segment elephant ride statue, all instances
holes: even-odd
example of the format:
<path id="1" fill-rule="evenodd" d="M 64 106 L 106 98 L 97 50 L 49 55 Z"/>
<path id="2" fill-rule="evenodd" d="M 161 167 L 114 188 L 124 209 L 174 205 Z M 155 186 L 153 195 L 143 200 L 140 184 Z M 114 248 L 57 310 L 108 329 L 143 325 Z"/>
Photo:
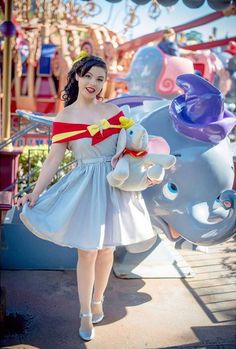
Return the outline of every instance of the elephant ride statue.
<path id="1" fill-rule="evenodd" d="M 229 89 L 229 86 L 227 72 L 221 60 L 214 53 L 209 50 L 200 51 L 191 55 L 183 57 L 170 55 L 165 53 L 157 46 L 146 46 L 139 49 L 134 56 L 128 73 L 124 80 L 127 83 L 129 94 L 134 95 L 153 96 L 157 96 L 168 99 L 171 99 L 181 93 L 181 90 L 176 83 L 176 77 L 182 74 L 196 73 L 208 80 L 211 84 L 215 85 L 226 95 Z"/>
<path id="2" fill-rule="evenodd" d="M 139 49 L 134 55 L 128 74 L 124 79 L 128 86 L 128 90 L 130 95 L 157 96 L 170 99 L 180 93 L 180 89 L 175 82 L 178 75 L 185 73 L 194 73 L 194 68 L 191 60 L 181 57 L 177 57 L 165 54 L 162 50 L 157 47 L 151 46 L 146 46 Z"/>
<path id="3" fill-rule="evenodd" d="M 170 154 L 176 156 L 176 163 L 166 172 L 163 180 L 160 184 L 151 186 L 142 192 L 154 227 L 162 230 L 170 240 L 175 241 L 183 238 L 196 245 L 208 246 L 220 243 L 230 238 L 236 231 L 236 192 L 232 189 L 235 175 L 232 151 L 232 144 L 227 136 L 236 124 L 236 116 L 224 108 L 224 98 L 222 93 L 205 79 L 195 74 L 182 74 L 177 79 L 177 86 L 185 92 L 176 97 L 170 102 L 159 107 L 153 107 L 151 111 L 145 113 L 144 106 L 138 107 L 144 110 L 140 122 L 146 129 L 149 135 L 161 137 L 167 141 L 170 148 Z M 131 111 L 132 115 L 132 98 L 130 98 Z M 117 104 L 121 103 L 117 98 Z"/>

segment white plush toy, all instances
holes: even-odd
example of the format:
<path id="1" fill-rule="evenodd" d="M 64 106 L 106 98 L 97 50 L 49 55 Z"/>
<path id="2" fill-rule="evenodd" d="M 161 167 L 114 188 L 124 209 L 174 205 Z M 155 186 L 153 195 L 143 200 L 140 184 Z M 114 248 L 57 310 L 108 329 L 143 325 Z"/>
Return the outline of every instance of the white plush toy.
<path id="1" fill-rule="evenodd" d="M 170 168 L 175 164 L 176 160 L 173 155 L 169 155 L 170 149 L 166 141 L 161 137 L 156 137 L 149 136 L 145 128 L 141 124 L 137 123 L 126 129 L 121 129 L 118 139 L 117 146 L 117 151 L 111 162 L 114 169 L 107 175 L 107 179 L 110 185 L 126 191 L 141 191 L 152 185 L 160 183 L 164 179 L 165 170 Z"/>

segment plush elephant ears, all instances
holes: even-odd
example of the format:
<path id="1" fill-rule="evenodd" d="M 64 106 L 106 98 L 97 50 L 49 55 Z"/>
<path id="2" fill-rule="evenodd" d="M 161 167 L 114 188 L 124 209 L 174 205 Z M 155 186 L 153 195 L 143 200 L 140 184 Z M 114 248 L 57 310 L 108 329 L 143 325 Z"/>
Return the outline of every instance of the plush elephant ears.
<path id="1" fill-rule="evenodd" d="M 148 154 L 156 154 L 159 156 L 158 161 L 160 166 L 161 166 L 165 169 L 170 169 L 176 163 L 176 159 L 174 155 L 169 155 L 170 153 L 170 148 L 168 144 L 164 138 L 156 136 L 149 136 L 148 150 Z"/>
<path id="2" fill-rule="evenodd" d="M 148 153 L 161 154 L 170 154 L 170 148 L 168 144 L 163 137 L 153 136 L 149 135 L 148 149 Z"/>

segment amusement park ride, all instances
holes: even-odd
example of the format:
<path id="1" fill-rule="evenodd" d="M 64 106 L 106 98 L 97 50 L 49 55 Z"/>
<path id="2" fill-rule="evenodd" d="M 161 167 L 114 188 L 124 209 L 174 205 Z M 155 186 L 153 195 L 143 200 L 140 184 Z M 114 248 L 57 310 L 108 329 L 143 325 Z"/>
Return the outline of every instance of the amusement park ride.
<path id="1" fill-rule="evenodd" d="M 157 230 L 157 238 L 146 246 L 137 244 L 126 249 L 118 248 L 115 269 L 116 276 L 125 277 L 128 267 L 132 267 L 130 271 L 132 278 L 134 266 L 141 266 L 137 273 L 143 277 L 188 277 L 192 273 L 188 266 L 167 248 L 158 235 L 162 231 L 171 241 L 177 232 L 177 242 L 184 240 L 193 246 L 217 244 L 224 241 L 234 235 L 236 223 L 236 193 L 232 188 L 236 188 L 231 150 L 226 134 L 230 127 L 226 125 L 228 119 L 235 126 L 235 117 L 226 111 L 222 114 L 224 103 L 217 91 L 207 80 L 221 90 L 224 95 L 236 95 L 236 37 L 201 42 L 179 43 L 180 48 L 197 52 L 186 57 L 175 57 L 167 54 L 157 47 L 163 36 L 163 29 L 128 41 L 119 34 L 101 24 L 86 24 L 86 17 L 95 17 L 102 9 L 98 1 L 40 0 L 0 0 L 1 18 L 6 17 L 0 26 L 0 99 L 1 125 L 0 162 L 0 224 L 4 216 L 3 212 L 9 212 L 4 229 L 4 238 L 0 237 L 3 269 L 57 269 L 74 268 L 75 262 L 72 254 L 53 244 L 49 246 L 41 239 L 35 239 L 19 222 L 19 215 L 14 208 L 15 198 L 19 194 L 17 186 L 18 180 L 17 174 L 19 157 L 23 145 L 50 144 L 50 126 L 55 115 L 63 106 L 60 96 L 67 79 L 67 74 L 81 50 L 103 57 L 108 66 L 108 77 L 103 93 L 105 100 L 112 99 L 120 107 L 128 103 L 133 114 L 137 105 L 144 108 L 145 100 L 150 101 L 148 118 L 141 121 L 150 134 L 163 137 L 167 140 L 178 162 L 175 171 L 165 177 L 165 182 L 147 189 L 143 194 L 153 225 Z M 221 103 L 218 115 L 223 120 L 211 121 L 207 124 L 198 120 L 195 126 L 190 122 L 190 133 L 208 131 L 214 142 L 208 142 L 204 139 L 191 138 L 187 133 L 177 132 L 170 120 L 169 105 L 172 98 L 178 96 L 180 107 L 184 82 L 184 79 L 198 78 L 205 87 L 203 95 L 192 96 L 203 100 L 209 91 L 215 91 Z M 215 11 L 210 14 L 192 21 L 173 27 L 177 34 L 183 33 L 187 30 L 236 14 L 235 0 L 207 0 L 209 6 Z M 124 22 L 124 34 L 138 22 L 137 13 L 138 6 L 150 3 L 149 16 L 155 20 L 162 12 L 161 6 L 174 6 L 179 0 L 132 0 Z M 183 4 L 191 8 L 199 8 L 205 0 L 182 0 Z M 4 321 L 5 307 L 0 303 L 0 322 Z M 225 131 L 223 137 L 215 142 L 218 129 Z M 111 5 L 110 16 L 114 5 L 122 0 L 107 0 Z M 150 109 L 159 100 L 163 103 L 161 108 Z M 207 117 L 212 117 L 210 107 L 206 102 Z M 4 289 L 0 288 L 0 294 L 4 297 Z M 176 76 L 180 76 L 178 86 L 176 82 Z M 218 47 L 223 48 L 218 52 L 214 49 Z M 186 182 L 186 172 L 190 175 Z M 196 76 L 201 75 L 204 79 Z"/>
<path id="2" fill-rule="evenodd" d="M 54 115 L 64 106 L 60 98 L 60 93 L 65 85 L 68 72 L 72 65 L 73 61 L 79 54 L 81 50 L 86 50 L 90 53 L 103 57 L 108 66 L 108 79 L 103 92 L 103 97 L 107 100 L 118 97 L 123 95 L 123 99 L 139 95 L 139 99 L 171 99 L 181 94 L 181 89 L 176 83 L 177 75 L 194 73 L 202 76 L 206 80 L 220 88 L 226 96 L 232 89 L 235 94 L 235 77 L 229 75 L 235 71 L 229 69 L 229 62 L 235 65 L 235 47 L 236 37 L 202 43 L 198 42 L 187 44 L 181 48 L 197 52 L 187 57 L 170 56 L 157 47 L 163 35 L 163 30 L 148 34 L 132 40 L 126 41 L 120 35 L 109 29 L 104 25 L 93 24 L 89 25 L 85 24 L 87 17 L 96 15 L 101 7 L 94 1 L 83 2 L 54 0 L 48 1 L 15 0 L 12 15 L 1 25 L 2 41 L 11 35 L 6 27 L 11 19 L 16 29 L 16 36 L 12 30 L 12 75 L 10 86 L 11 96 L 11 136 L 27 125 L 30 119 L 41 123 L 38 129 L 27 135 L 22 134 L 21 138 L 15 141 L 14 145 L 19 146 L 27 144 L 32 145 L 49 142 L 48 127 L 51 123 Z M 235 1 L 218 1 L 208 0 L 208 4 L 217 11 L 187 23 L 173 27 L 177 34 L 196 27 L 209 23 L 218 19 L 236 14 Z M 169 6 L 176 4 L 179 0 L 160 0 L 151 2 L 153 19 L 160 14 L 160 5 Z M 129 13 L 124 32 L 131 28 L 136 18 L 136 10 L 138 5 L 146 4 L 150 1 L 132 1 L 136 4 Z M 3 114 L 3 146 L 9 144 L 10 135 L 6 131 L 6 118 Z M 200 7 L 205 0 L 195 0 L 195 8 Z M 212 52 L 217 47 L 226 47 L 220 53 Z M 167 121 L 168 107 L 165 103 L 165 114 L 162 118 Z M 183 0 L 184 4 L 189 7 L 193 6 L 191 1 Z M 4 14 L 5 3 L 0 1 L 1 8 Z M 15 114 L 17 109 L 30 111 L 21 113 Z M 1 81 L 7 81 L 6 77 L 1 77 Z M 26 117 L 19 119 L 19 114 Z M 199 169 L 192 171 L 196 174 Z M 1 99 L 5 98 L 1 92 Z M 120 2 L 114 0 L 110 3 Z M 184 138 L 184 142 L 190 142 Z M 215 180 L 218 181 L 218 173 Z M 1 75 L 3 70 L 1 65 Z M 215 186 L 213 190 L 215 196 Z M 4 189 L 3 185 L 0 190 Z"/>
<path id="3" fill-rule="evenodd" d="M 16 27 L 16 35 L 14 39 L 13 50 L 11 96 L 11 112 L 15 113 L 15 109 L 23 109 L 45 113 L 57 113 L 62 107 L 62 102 L 59 97 L 60 93 L 65 85 L 67 74 L 75 58 L 82 49 L 100 56 L 106 60 L 109 70 L 108 80 L 104 90 L 104 97 L 108 99 L 116 97 L 117 93 L 144 94 L 150 94 L 168 98 L 178 94 L 179 90 L 175 83 L 176 77 L 182 73 L 190 73 L 197 70 L 212 83 L 218 74 L 220 80 L 225 78 L 225 70 L 221 61 L 209 48 L 225 45 L 236 38 L 229 38 L 219 41 L 183 47 L 193 50 L 201 50 L 198 54 L 187 58 L 170 56 L 157 49 L 157 44 L 162 36 L 162 31 L 155 32 L 127 42 L 119 35 L 105 26 L 96 24 L 86 25 L 85 20 L 89 15 L 94 17 L 101 7 L 93 1 L 88 1 L 84 4 L 74 1 L 68 2 L 58 0 L 46 1 L 24 1 L 14 1 L 13 16 L 13 21 Z M 145 48 L 152 46 L 155 51 L 155 64 L 160 66 L 159 73 L 155 72 L 155 85 L 153 91 L 143 92 L 136 78 L 132 76 L 132 69 L 135 70 L 136 60 L 138 60 L 138 69 L 145 67 L 145 58 L 141 49 L 145 44 Z M 176 27 L 174 27 L 176 33 L 205 24 L 226 16 L 235 15 L 235 9 L 230 7 Z M 127 28 L 131 27 L 134 20 L 135 8 L 126 23 Z M 169 6 L 178 1 L 159 1 L 160 5 Z M 145 4 L 149 1 L 133 1 L 137 4 Z M 136 86 L 134 91 L 132 79 L 135 80 Z M 5 3 L 2 2 L 2 10 Z M 109 1 L 113 3 L 119 1 Z M 204 2 L 199 0 L 199 4 Z"/>
<path id="4" fill-rule="evenodd" d="M 3 109 L 2 124 L 2 137 L 4 141 L 28 124 L 28 120 L 20 118 L 15 113 L 17 109 L 26 110 L 33 112 L 54 115 L 63 107 L 60 97 L 60 93 L 65 85 L 68 72 L 74 60 L 82 50 L 86 50 L 90 53 L 103 57 L 108 66 L 108 78 L 103 93 L 106 100 L 125 94 L 160 97 L 170 99 L 179 94 L 180 90 L 175 82 L 178 75 L 185 73 L 192 73 L 196 72 L 218 87 L 226 95 L 233 86 L 235 91 L 235 83 L 227 68 L 229 61 L 235 61 L 235 46 L 236 37 L 202 43 L 194 42 L 181 47 L 197 53 L 183 57 L 170 56 L 157 47 L 163 35 L 163 30 L 157 31 L 126 42 L 122 36 L 100 24 L 85 24 L 88 17 L 96 17 L 102 9 L 99 3 L 91 0 L 82 2 L 57 0 L 45 1 L 15 0 L 17 1 L 0 1 L 0 7 L 7 20 L 1 24 L 1 62 L 3 61 L 3 48 L 10 39 L 9 57 L 5 58 L 5 64 L 9 66 L 9 73 L 5 70 L 5 81 L 3 76 L 4 70 L 2 62 L 0 68 L 0 103 Z M 218 19 L 236 14 L 234 1 L 211 1 L 207 4 L 217 11 L 187 23 L 173 27 L 177 34 L 196 27 L 209 23 Z M 37 130 L 34 129 L 13 142 L 13 146 L 34 145 L 48 142 L 48 132 L 42 124 Z M 137 21 L 137 9 L 139 5 L 146 5 L 149 1 L 133 1 L 134 5 L 130 7 L 124 22 L 124 32 L 133 27 Z M 172 6 L 179 0 L 150 1 L 149 17 L 157 19 L 161 12 L 161 6 Z M 229 52 L 222 51 L 218 54 L 211 50 L 217 47 L 225 47 L 229 44 L 234 44 L 234 48 Z M 192 1 L 184 0 L 185 5 L 194 8 L 200 7 L 204 1 L 195 1 L 193 6 Z M 7 98 L 11 100 L 9 114 L 10 122 L 6 113 Z M 3 88 L 10 76 L 8 91 L 4 93 Z M 107 1 L 113 4 L 120 1 Z M 12 60 L 9 58 L 12 50 Z"/>
<path id="5" fill-rule="evenodd" d="M 108 100 L 124 94 L 150 96 L 171 99 L 180 93 L 180 89 L 176 84 L 176 77 L 181 74 L 197 72 L 212 83 L 217 85 L 226 96 L 232 86 L 235 94 L 235 82 L 231 76 L 228 67 L 229 61 L 235 62 L 235 37 L 207 42 L 188 42 L 182 48 L 197 52 L 193 55 L 182 57 L 170 56 L 157 47 L 163 35 L 162 30 L 151 33 L 128 41 L 105 25 L 97 24 L 85 24 L 88 17 L 96 17 L 102 9 L 99 2 L 91 1 L 63 1 L 59 0 L 43 1 L 17 0 L 13 1 L 0 1 L 0 7 L 6 21 L 2 23 L 0 28 L 1 52 L 1 63 L 8 41 L 8 56 L 5 54 L 5 64 L 9 69 L 8 74 L 5 66 L 5 79 L 4 75 L 3 62 L 0 66 L 0 103 L 3 109 L 2 120 L 2 140 L 6 142 L 13 134 L 27 126 L 29 121 L 15 114 L 17 109 L 50 115 L 54 115 L 64 106 L 59 96 L 66 82 L 68 72 L 74 60 L 82 50 L 86 50 L 90 53 L 103 57 L 108 66 L 108 78 L 103 93 L 104 98 Z M 207 4 L 217 11 L 187 23 L 179 25 L 173 28 L 177 34 L 196 27 L 212 22 L 218 19 L 236 14 L 235 4 L 231 1 L 211 1 Z M 14 146 L 33 145 L 48 143 L 48 128 L 41 124 L 38 128 L 24 134 L 12 143 Z M 133 1 L 124 20 L 124 33 L 138 23 L 137 6 L 147 4 L 149 1 Z M 179 0 L 162 0 L 150 2 L 149 15 L 154 21 L 161 13 L 161 6 L 172 6 Z M 217 47 L 225 47 L 229 44 L 234 45 L 231 51 L 216 53 L 211 50 Z M 194 7 L 191 1 L 185 0 L 184 5 L 194 8 L 200 7 L 204 1 L 200 0 L 194 2 Z M 9 92 L 3 92 L 4 80 Z M 9 114 L 7 110 L 7 99 L 9 99 Z M 115 5 L 111 3 L 111 11 Z M 107 1 L 113 3 L 120 1 Z M 7 86 L 7 78 L 10 80 Z"/>

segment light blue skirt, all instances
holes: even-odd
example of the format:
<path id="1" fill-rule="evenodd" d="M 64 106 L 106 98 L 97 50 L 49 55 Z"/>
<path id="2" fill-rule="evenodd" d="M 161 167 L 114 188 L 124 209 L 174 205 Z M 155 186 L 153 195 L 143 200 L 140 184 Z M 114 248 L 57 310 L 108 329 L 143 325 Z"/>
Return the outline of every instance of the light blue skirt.
<path id="1" fill-rule="evenodd" d="M 66 175 L 42 194 L 40 196 L 34 207 L 30 208 L 27 202 L 23 207 L 20 218 L 24 224 L 32 233 L 41 238 L 62 246 L 87 250 L 95 250 L 113 246 L 127 245 L 136 243 L 150 239 L 155 235 L 153 231 L 148 213 L 142 196 L 140 192 L 127 192 L 111 187 L 107 181 L 106 175 L 112 170 L 110 159 L 112 157 L 103 156 L 94 158 L 81 160 L 78 161 L 78 166 Z"/>

